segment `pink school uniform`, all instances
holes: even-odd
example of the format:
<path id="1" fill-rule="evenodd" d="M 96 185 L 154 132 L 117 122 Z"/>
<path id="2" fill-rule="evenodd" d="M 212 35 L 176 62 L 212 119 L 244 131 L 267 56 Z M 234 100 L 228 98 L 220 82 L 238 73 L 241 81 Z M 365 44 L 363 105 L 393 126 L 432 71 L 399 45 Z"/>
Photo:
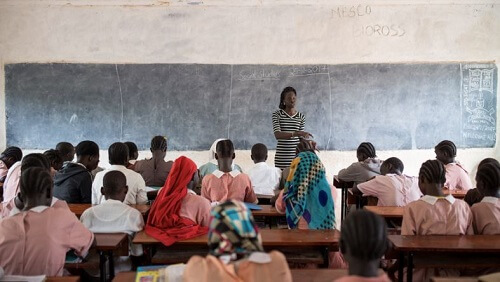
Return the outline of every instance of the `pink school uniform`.
<path id="1" fill-rule="evenodd" d="M 491 235 L 500 234 L 500 199 L 493 197 L 484 197 L 481 202 L 474 204 L 471 209 L 473 217 L 473 221 L 474 233 L 480 235 Z"/>
<path id="2" fill-rule="evenodd" d="M 378 198 L 378 202 L 377 206 L 405 206 L 411 202 L 418 200 L 422 195 L 418 185 L 418 177 L 412 177 L 404 175 L 388 174 L 377 176 L 373 179 L 357 185 L 357 188 L 362 192 L 364 196 L 373 196 Z"/>
<path id="3" fill-rule="evenodd" d="M 205 198 L 212 202 L 222 202 L 228 200 L 237 200 L 252 203 L 257 203 L 257 198 L 252 187 L 251 181 L 247 175 L 237 170 L 232 170 L 231 172 L 225 173 L 217 169 L 212 173 L 204 177 L 202 181 L 202 188 L 201 195 Z"/>
<path id="4" fill-rule="evenodd" d="M 201 226 L 209 226 L 210 220 L 210 208 L 211 210 L 210 202 L 206 199 L 200 196 L 196 195 L 196 193 L 188 189 L 188 193 L 181 203 L 181 208 L 179 214 L 182 217 L 187 218 L 195 222 Z"/>
<path id="5" fill-rule="evenodd" d="M 472 188 L 472 184 L 467 171 L 461 164 L 457 163 L 450 163 L 445 165 L 446 173 L 446 181 L 444 187 L 450 190 L 468 190 Z"/>
<path id="6" fill-rule="evenodd" d="M 3 187 L 3 204 L 7 203 L 16 197 L 19 191 L 19 183 L 21 175 L 21 162 L 17 162 L 13 165 L 12 165 L 7 174 Z"/>
<path id="7" fill-rule="evenodd" d="M 63 274 L 66 252 L 73 249 L 77 255 L 85 256 L 92 244 L 94 238 L 93 234 L 81 224 L 73 213 L 68 208 L 63 208 L 39 206 L 27 211 L 22 212 L 7 218 L 0 221 L 0 265 L 4 270 L 6 274 L 17 275 L 36 275 L 59 276 Z"/>
<path id="8" fill-rule="evenodd" d="M 0 179 L 1 179 L 7 175 L 9 169 L 7 167 L 4 162 L 0 160 Z"/>

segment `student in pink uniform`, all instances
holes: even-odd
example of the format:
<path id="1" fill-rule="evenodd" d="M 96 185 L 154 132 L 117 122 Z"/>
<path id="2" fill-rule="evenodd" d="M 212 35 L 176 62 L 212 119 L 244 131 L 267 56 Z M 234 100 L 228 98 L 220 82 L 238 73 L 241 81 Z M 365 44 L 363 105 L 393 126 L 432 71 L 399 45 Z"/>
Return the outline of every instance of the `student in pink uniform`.
<path id="1" fill-rule="evenodd" d="M 404 166 L 401 160 L 392 156 L 383 162 L 380 169 L 382 175 L 378 176 L 371 180 L 359 184 L 353 188 L 353 193 L 361 193 L 365 196 L 372 196 L 378 198 L 377 206 L 405 206 L 411 202 L 418 200 L 422 195 L 418 185 L 418 177 L 412 177 L 403 174 Z"/>
<path id="2" fill-rule="evenodd" d="M 17 162 L 21 161 L 23 155 L 21 149 L 17 147 L 12 146 L 5 149 L 0 155 L 0 183 L 4 183 L 6 177 L 9 169 L 13 165 Z M 0 199 L 1 197 L 2 192 L 0 189 Z"/>
<path id="3" fill-rule="evenodd" d="M 469 176 L 467 171 L 460 163 L 455 160 L 457 149 L 454 143 L 448 140 L 444 140 L 435 146 L 436 159 L 440 161 L 444 164 L 446 171 L 446 181 L 444 184 L 444 188 L 451 190 L 468 190 L 472 188 L 472 184 Z"/>
<path id="4" fill-rule="evenodd" d="M 260 235 L 251 213 L 244 203 L 235 200 L 231 200 L 214 207 L 211 212 L 211 219 L 208 237 L 208 243 L 210 254 L 206 257 L 194 256 L 190 258 L 184 270 L 183 281 L 188 282 L 206 282 L 210 281 L 241 282 L 292 282 L 292 277 L 285 256 L 278 251 L 264 252 Z"/>
<path id="5" fill-rule="evenodd" d="M 387 228 L 385 220 L 381 217 L 371 212 L 364 210 L 357 210 L 349 214 L 342 225 L 340 243 L 340 249 L 344 257 L 349 264 L 349 275 L 336 280 L 336 282 L 389 282 L 391 281 L 385 273 L 379 268 L 381 259 L 388 247 Z"/>
<path id="6" fill-rule="evenodd" d="M 52 201 L 52 178 L 45 168 L 30 168 L 23 170 L 21 178 L 21 198 L 24 205 L 22 212 L 0 221 L 0 265 L 8 275 L 36 275 L 59 276 L 63 274 L 66 252 L 73 249 L 77 255 L 85 256 L 94 241 L 94 235 L 82 225 L 73 213 L 69 209 L 50 206 Z"/>
<path id="7" fill-rule="evenodd" d="M 464 201 L 468 203 L 471 208 L 474 204 L 481 202 L 484 196 L 481 193 L 478 188 L 475 188 L 468 190 L 464 198 Z M 485 158 L 480 162 L 478 166 L 478 170 L 480 169 L 483 164 L 490 163 L 495 163 L 496 165 L 500 165 L 500 164 L 497 159 L 491 158 Z M 476 180 L 476 184 L 477 186 L 477 182 Z"/>
<path id="8" fill-rule="evenodd" d="M 218 163 L 218 168 L 212 173 L 205 176 L 202 181 L 202 188 L 201 195 L 214 204 L 228 200 L 237 200 L 252 203 L 257 203 L 258 201 L 253 189 L 250 179 L 247 174 L 242 173 L 236 169 L 232 169 L 232 162 L 235 157 L 233 144 L 231 140 L 222 140 L 217 143 L 215 156 Z"/>
<path id="9" fill-rule="evenodd" d="M 500 164 L 493 162 L 489 162 L 479 167 L 476 177 L 477 186 L 480 192 L 484 197 L 480 202 L 473 205 L 471 209 L 473 216 L 473 225 L 475 234 L 489 235 L 492 234 L 500 234 Z"/>

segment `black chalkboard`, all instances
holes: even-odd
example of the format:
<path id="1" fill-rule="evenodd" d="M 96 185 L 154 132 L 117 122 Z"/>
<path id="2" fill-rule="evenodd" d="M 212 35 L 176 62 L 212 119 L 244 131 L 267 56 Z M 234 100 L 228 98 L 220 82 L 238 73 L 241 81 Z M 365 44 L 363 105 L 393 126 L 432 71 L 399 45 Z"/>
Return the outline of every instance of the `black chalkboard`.
<path id="1" fill-rule="evenodd" d="M 207 150 L 214 139 L 230 137 L 238 149 L 249 149 L 254 143 L 263 142 L 270 148 L 275 148 L 271 117 L 278 105 L 280 92 L 286 86 L 293 86 L 298 91 L 298 110 L 306 114 L 306 130 L 313 134 L 320 148 L 330 150 L 353 150 L 360 142 L 370 141 L 379 149 L 412 149 L 431 148 L 442 139 L 452 140 L 460 147 L 494 147 L 496 140 L 496 119 L 497 67 L 491 63 L 443 63 L 439 64 L 363 64 L 341 65 L 225 65 L 167 64 L 9 64 L 5 66 L 6 84 L 7 143 L 25 148 L 50 148 L 60 141 L 78 142 L 85 139 L 95 140 L 103 149 L 116 141 L 135 141 L 142 150 L 148 148 L 151 137 L 155 135 L 168 135 L 170 150 Z"/>

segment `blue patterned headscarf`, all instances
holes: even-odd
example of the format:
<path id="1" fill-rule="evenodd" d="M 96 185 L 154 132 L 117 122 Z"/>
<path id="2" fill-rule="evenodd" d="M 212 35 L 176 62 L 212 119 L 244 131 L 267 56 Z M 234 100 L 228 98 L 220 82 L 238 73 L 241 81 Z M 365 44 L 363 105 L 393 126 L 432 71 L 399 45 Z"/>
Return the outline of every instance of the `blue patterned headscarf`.
<path id="1" fill-rule="evenodd" d="M 293 229 L 297 227 L 300 218 L 304 218 L 308 224 L 309 229 L 333 229 L 335 226 L 335 215 L 334 204 L 329 183 L 327 181 L 325 173 L 325 168 L 315 153 L 307 151 L 298 154 L 296 158 L 292 161 L 290 168 L 290 172 L 285 185 L 284 195 L 284 199 L 286 206 L 286 215 L 288 226 Z"/>

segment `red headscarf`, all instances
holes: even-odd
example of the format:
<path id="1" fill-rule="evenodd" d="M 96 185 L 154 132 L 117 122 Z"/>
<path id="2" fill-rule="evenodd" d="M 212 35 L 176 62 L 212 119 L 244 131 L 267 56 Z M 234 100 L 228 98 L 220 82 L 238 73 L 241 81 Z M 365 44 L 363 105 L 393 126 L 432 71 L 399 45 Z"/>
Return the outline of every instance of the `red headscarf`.
<path id="1" fill-rule="evenodd" d="M 197 169 L 196 164 L 187 157 L 181 156 L 175 161 L 165 184 L 159 192 L 156 199 L 153 204 L 145 228 L 145 232 L 149 235 L 160 241 L 167 246 L 171 245 L 177 241 L 196 237 L 208 233 L 208 227 L 203 227 L 189 219 L 179 216 L 182 201 L 187 194 L 187 186 Z"/>

